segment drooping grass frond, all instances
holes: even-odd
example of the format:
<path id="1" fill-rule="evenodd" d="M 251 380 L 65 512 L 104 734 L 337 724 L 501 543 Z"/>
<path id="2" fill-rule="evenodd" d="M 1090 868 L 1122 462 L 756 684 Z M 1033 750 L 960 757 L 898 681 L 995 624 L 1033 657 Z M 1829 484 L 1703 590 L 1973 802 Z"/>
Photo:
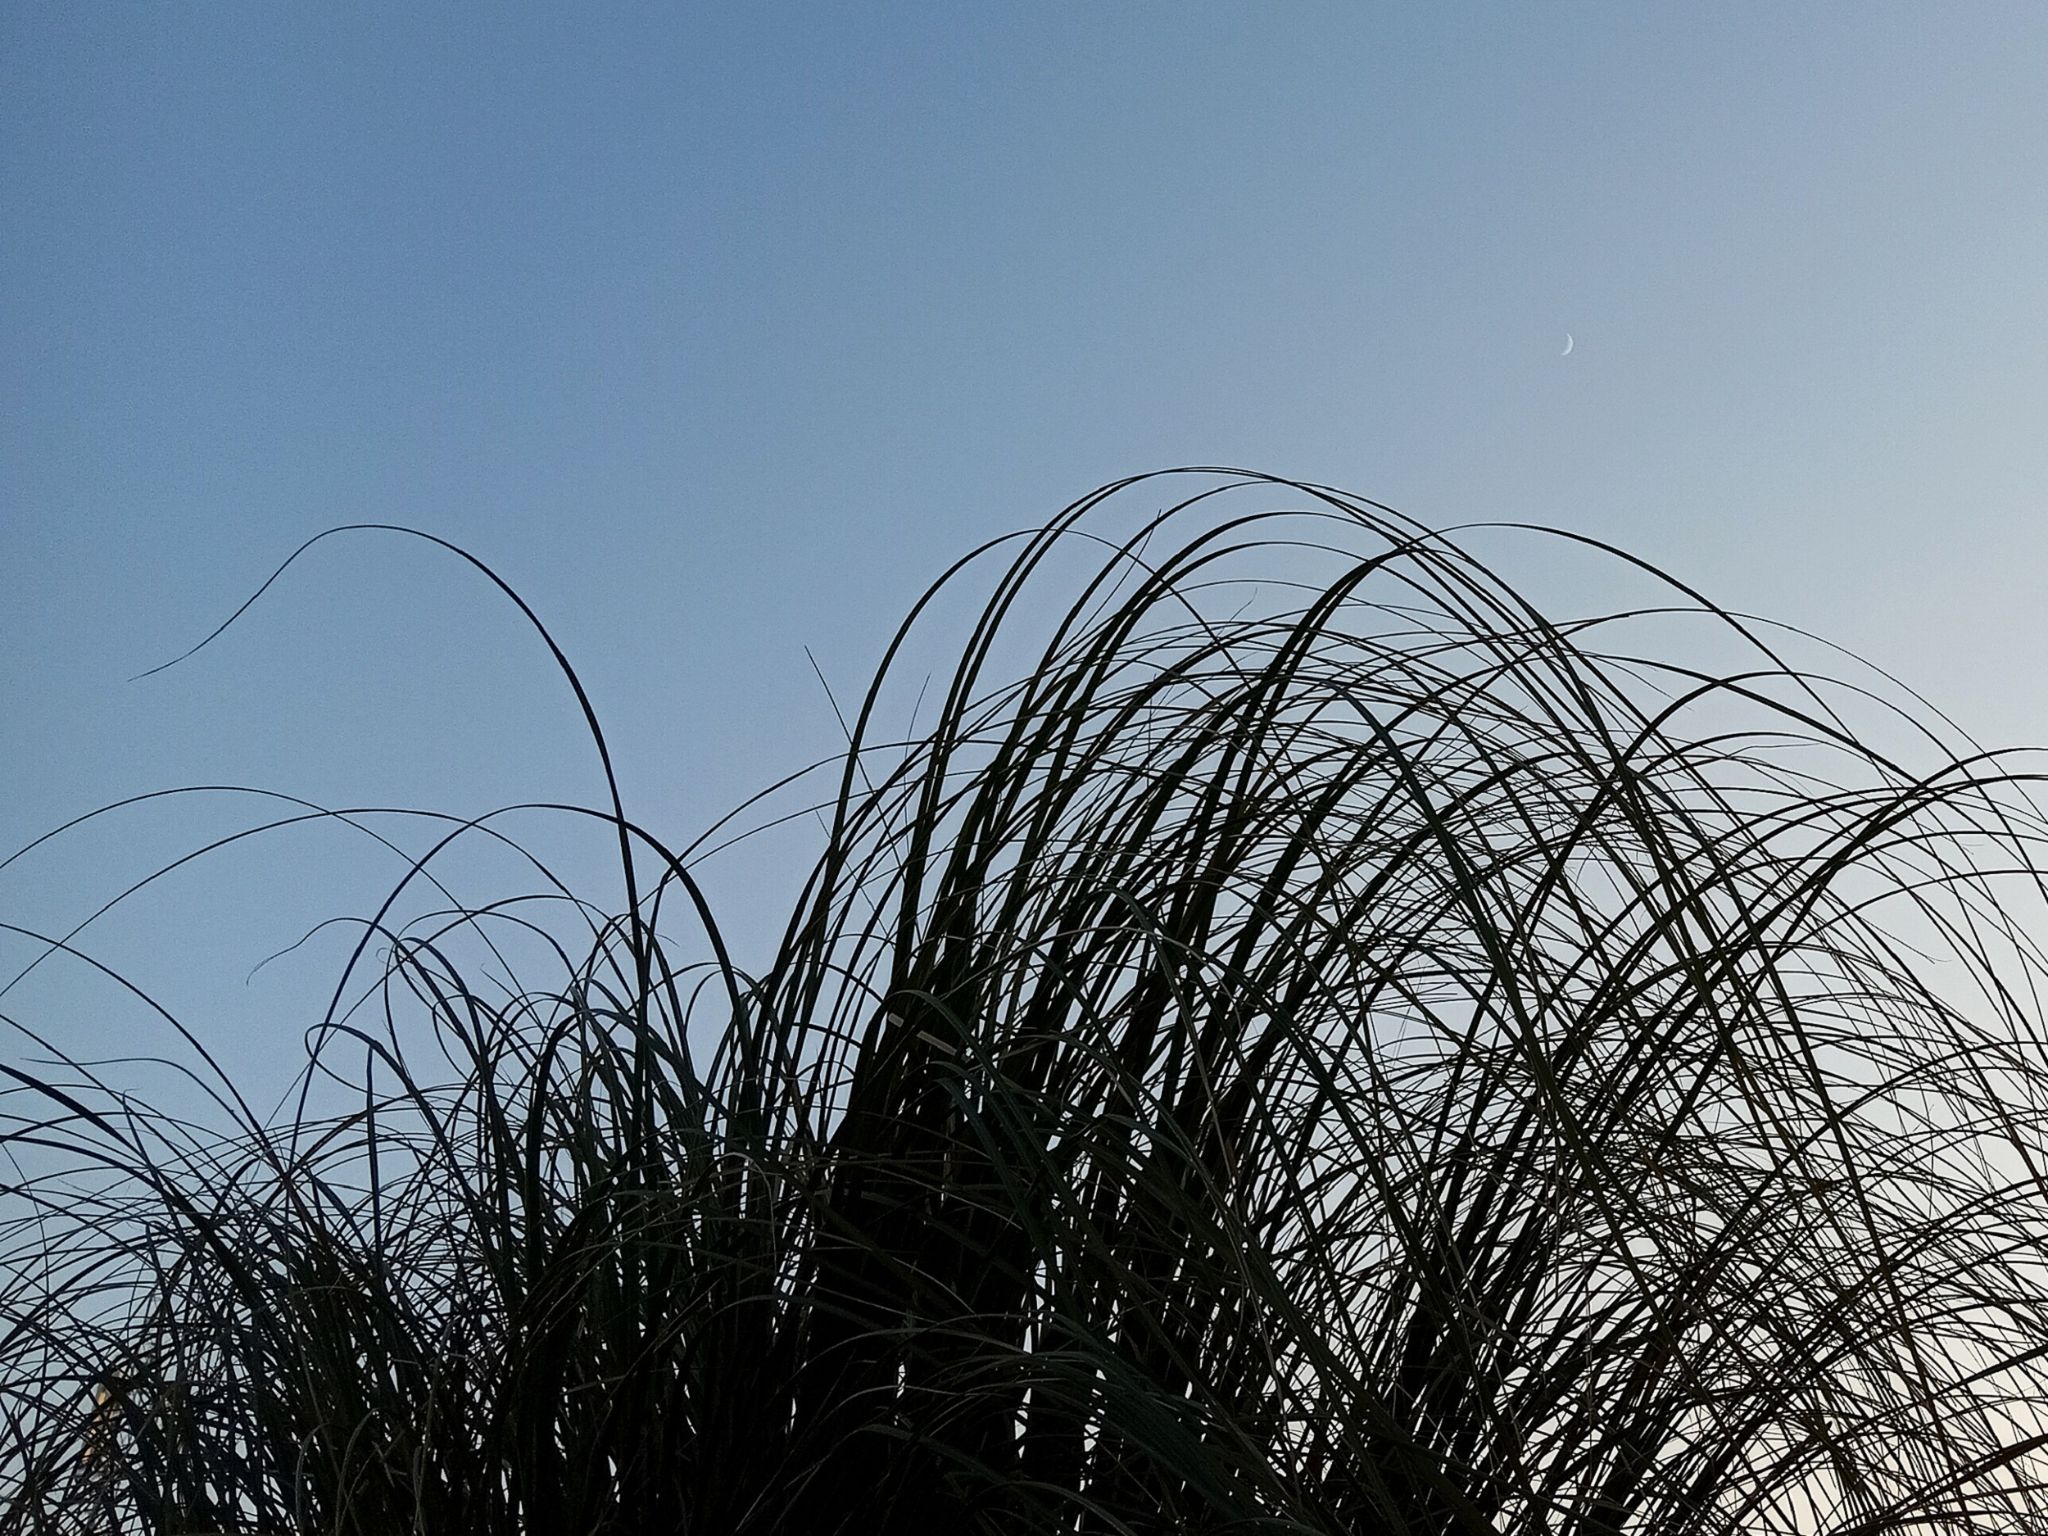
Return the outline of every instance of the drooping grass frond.
<path id="1" fill-rule="evenodd" d="M 382 973 L 345 978 L 317 1053 L 354 1099 L 215 1128 L 169 1120 L 86 1068 L 5 1071 L 4 1134 L 19 1150 L 0 1301 L 0 1532 L 857 1532 L 1969 1533 L 2042 1530 L 2048 1394 L 2048 1066 L 2041 1008 L 2042 823 L 2018 771 L 1774 654 L 1761 627 L 1668 593 L 1720 635 L 1714 664 L 1636 647 L 1659 614 L 1553 622 L 1451 539 L 1329 489 L 1202 471 L 1189 495 L 1133 527 L 1116 519 L 1175 480 L 1124 482 L 954 569 L 946 591 L 1008 554 L 927 727 L 889 738 L 894 674 L 924 633 L 913 614 L 863 703 L 816 815 L 823 846 L 764 970 L 737 969 L 682 855 L 607 807 L 594 823 L 631 839 L 628 913 L 510 901 L 381 927 Z M 1079 549 L 1101 557 L 1077 595 L 1042 597 Z M 811 777 L 752 808 L 761 823 L 790 812 Z"/>

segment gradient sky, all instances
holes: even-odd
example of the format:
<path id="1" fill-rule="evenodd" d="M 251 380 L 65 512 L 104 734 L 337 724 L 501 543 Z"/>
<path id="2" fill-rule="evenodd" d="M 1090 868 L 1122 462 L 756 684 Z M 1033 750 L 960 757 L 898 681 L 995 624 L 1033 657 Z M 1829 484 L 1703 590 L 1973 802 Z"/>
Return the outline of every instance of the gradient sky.
<path id="1" fill-rule="evenodd" d="M 594 798 L 599 783 L 569 697 L 507 604 L 450 557 L 392 540 L 331 541 L 210 650 L 160 677 L 127 681 L 210 631 L 303 538 L 337 522 L 403 522 L 457 541 L 497 567 L 554 626 L 606 717 L 632 806 L 658 829 L 684 833 L 835 739 L 805 646 L 846 691 L 944 558 L 1123 474 L 1181 463 L 1234 463 L 1347 486 L 1431 523 L 1528 518 L 1614 539 L 1735 605 L 1814 628 L 1905 677 L 1991 742 L 2048 742 L 2048 518 L 2048 11 L 2036 5 L 1456 6 L 898 4 L 506 8 L 21 3 L 0 11 L 0 722 L 0 846 L 119 796 L 182 783 L 256 783 L 322 800 L 478 811 L 509 800 Z M 266 1050 L 331 963 L 241 977 L 322 915 L 364 911 L 390 870 L 314 837 L 219 859 L 102 927 L 96 950 L 246 1051 Z M 177 804 L 121 816 L 0 870 L 0 919 L 51 927 L 245 812 Z M 39 1023 L 83 994 L 56 980 L 0 1005 Z M 1539 598 L 1552 571 L 1536 557 L 1512 572 Z"/>

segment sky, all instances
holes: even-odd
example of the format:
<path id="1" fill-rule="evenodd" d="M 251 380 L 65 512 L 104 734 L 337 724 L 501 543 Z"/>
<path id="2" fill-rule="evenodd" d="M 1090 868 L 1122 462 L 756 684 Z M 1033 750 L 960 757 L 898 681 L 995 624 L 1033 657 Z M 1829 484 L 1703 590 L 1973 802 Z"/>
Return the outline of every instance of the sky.
<path id="1" fill-rule="evenodd" d="M 200 640 L 307 537 L 340 523 L 400 523 L 458 543 L 497 570 L 545 619 L 591 691 L 636 815 L 681 838 L 838 738 L 829 695 L 856 691 L 902 612 L 950 557 L 1122 475 L 1180 464 L 1233 464 L 1346 487 L 1436 526 L 1499 518 L 1553 524 L 1622 544 L 1734 606 L 1812 628 L 1906 679 L 1988 743 L 2047 743 L 2048 471 L 2048 11 L 2032 5 L 949 4 L 491 7 L 172 5 L 6 6 L 0 31 L 0 854 L 117 798 L 185 784 L 253 784 L 330 805 L 413 805 L 466 814 L 529 799 L 592 803 L 602 787 L 571 696 L 509 602 L 456 557 L 395 535 L 326 540 L 223 637 L 171 671 L 131 680 Z M 186 868 L 90 929 L 91 948 L 252 1069 L 290 1056 L 342 949 L 334 932 L 250 976 L 322 918 L 372 909 L 394 866 L 331 829 L 298 829 Z M 63 930 L 131 880 L 251 816 L 248 803 L 198 795 L 106 816 L 0 869 L 0 921 Z M 123 1045 L 155 1028 L 79 967 L 47 968 L 0 1007 L 63 1040 Z M 787 873 L 771 860 L 727 879 L 739 927 L 766 921 Z M 1579 576 L 1533 545 L 1506 574 L 1569 607 Z"/>

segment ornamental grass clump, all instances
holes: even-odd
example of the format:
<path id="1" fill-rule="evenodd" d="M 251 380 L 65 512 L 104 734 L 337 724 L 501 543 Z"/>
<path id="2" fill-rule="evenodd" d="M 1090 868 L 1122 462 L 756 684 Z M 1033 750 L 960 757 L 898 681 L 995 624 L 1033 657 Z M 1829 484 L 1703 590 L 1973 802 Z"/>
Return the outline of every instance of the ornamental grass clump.
<path id="1" fill-rule="evenodd" d="M 366 927 L 290 1113 L 253 1115 L 190 1037 L 190 1065 L 219 1095 L 218 1123 L 152 1111 L 105 1069 L 0 1060 L 16 1164 L 0 1276 L 0 1533 L 1190 1532 L 1454 1533 L 2022 1532 L 2048 1529 L 2048 1199 L 2041 822 L 2021 771 L 1900 698 L 1780 660 L 1777 630 L 1715 610 L 1678 585 L 1632 614 L 1553 621 L 1454 539 L 1331 489 L 1212 470 L 1121 483 L 955 566 L 905 623 L 829 766 L 785 783 L 689 848 L 670 846 L 611 799 L 586 815 L 621 850 L 622 910 L 603 917 L 548 880 L 480 906 L 429 895 L 444 847 L 494 825 L 453 823 Z M 817 828 L 815 859 L 764 966 L 740 967 L 697 873 L 781 821 Z M 891 717 L 938 600 L 1000 568 L 914 730 Z M 1093 573 L 1047 600 L 1082 553 Z"/>

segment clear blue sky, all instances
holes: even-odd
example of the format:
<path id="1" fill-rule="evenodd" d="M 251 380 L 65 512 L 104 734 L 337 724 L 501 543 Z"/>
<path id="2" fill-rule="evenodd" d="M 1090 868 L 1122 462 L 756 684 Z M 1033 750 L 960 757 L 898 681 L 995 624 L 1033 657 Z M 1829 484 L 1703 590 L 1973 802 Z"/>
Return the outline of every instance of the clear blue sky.
<path id="1" fill-rule="evenodd" d="M 1434 523 L 1525 517 L 1615 539 L 1738 605 L 1804 623 L 1895 669 L 1992 741 L 2048 741 L 2048 519 L 2048 10 L 2029 5 L 1496 6 L 955 4 L 536 7 L 19 4 L 0 13 L 0 721 L 0 845 L 120 795 L 187 782 L 257 783 L 327 801 L 465 810 L 598 790 L 569 700 L 505 604 L 448 558 L 388 541 L 331 544 L 211 650 L 159 678 L 126 681 L 205 634 L 304 536 L 341 521 L 401 521 L 457 540 L 497 566 L 556 627 L 607 718 L 633 806 L 664 831 L 686 831 L 834 738 L 804 646 L 848 689 L 941 559 L 1118 475 L 1183 462 L 1237 463 L 1345 485 Z M 242 987 L 246 967 L 323 915 L 362 910 L 389 870 L 313 837 L 215 863 L 104 930 L 100 952 L 251 1051 L 296 1017 L 325 960 Z M 241 812 L 176 806 L 124 818 L 0 872 L 0 919 L 52 924 Z M 0 1004 L 23 1016 L 73 1005 L 57 983 Z"/>

